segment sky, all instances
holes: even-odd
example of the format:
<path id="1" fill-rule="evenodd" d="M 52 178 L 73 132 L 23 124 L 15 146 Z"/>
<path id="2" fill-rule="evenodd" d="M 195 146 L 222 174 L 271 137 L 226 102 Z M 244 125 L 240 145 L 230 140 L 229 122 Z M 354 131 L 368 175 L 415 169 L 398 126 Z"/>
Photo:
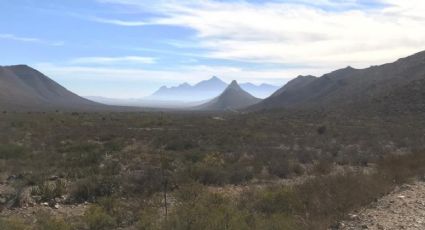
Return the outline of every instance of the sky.
<path id="1" fill-rule="evenodd" d="M 425 0 L 268 0 L 122 0 L 0 0 L 0 65 L 27 64 L 39 70 L 69 89 L 83 96 L 99 96 L 121 98 L 136 98 L 149 95 L 162 85 L 173 86 L 185 82 L 193 84 L 215 75 L 228 82 L 234 79 L 240 82 L 267 83 L 282 85 L 296 76 L 309 74 L 318 76 L 336 69 L 348 66 L 359 68 L 395 61 L 399 58 L 425 50 Z"/>

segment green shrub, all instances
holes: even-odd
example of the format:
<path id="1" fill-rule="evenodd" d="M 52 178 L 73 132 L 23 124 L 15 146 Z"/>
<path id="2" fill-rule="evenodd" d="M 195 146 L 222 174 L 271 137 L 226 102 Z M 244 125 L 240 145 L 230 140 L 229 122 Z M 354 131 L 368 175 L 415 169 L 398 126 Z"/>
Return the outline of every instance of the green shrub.
<path id="1" fill-rule="evenodd" d="M 294 173 L 298 176 L 300 176 L 304 174 L 305 173 L 305 169 L 304 168 L 301 164 L 297 163 L 298 164 L 294 164 L 292 169 Z"/>
<path id="2" fill-rule="evenodd" d="M 154 207 L 144 207 L 141 212 L 139 221 L 138 221 L 137 225 L 137 229 L 142 230 L 159 230 L 163 227 L 159 217 L 160 217 L 159 213 L 159 209 Z"/>
<path id="3" fill-rule="evenodd" d="M 75 144 L 67 147 L 62 150 L 63 154 L 62 165 L 67 168 L 74 170 L 75 168 L 94 167 L 98 166 L 103 158 L 104 154 L 101 150 L 100 145 L 95 144 L 79 143 L 80 144 Z"/>
<path id="4" fill-rule="evenodd" d="M 101 174 L 105 176 L 112 176 L 116 175 L 120 173 L 121 167 L 120 163 L 117 161 L 113 161 L 109 160 L 105 162 L 104 162 L 101 168 L 100 173 Z"/>
<path id="5" fill-rule="evenodd" d="M 84 213 L 84 218 L 83 216 L 84 221 L 90 230 L 103 230 L 114 229 L 116 226 L 116 222 L 114 218 L 107 214 L 107 212 L 99 206 L 93 205 Z"/>
<path id="6" fill-rule="evenodd" d="M 301 206 L 300 200 L 295 191 L 289 188 L 282 187 L 284 188 L 271 188 L 264 191 L 260 191 L 257 195 L 257 200 L 253 201 L 254 209 L 265 214 L 281 213 L 290 214 L 294 214 Z"/>
<path id="7" fill-rule="evenodd" d="M 165 229 L 185 230 L 188 229 L 199 229 L 212 230 L 221 229 L 238 230 L 249 229 L 249 225 L 246 221 L 248 217 L 246 212 L 242 210 L 238 210 L 232 203 L 230 200 L 218 194 L 204 193 L 198 196 L 190 202 L 179 203 L 175 209 L 168 218 Z"/>
<path id="8" fill-rule="evenodd" d="M 137 222 L 138 216 L 138 214 L 133 212 L 135 210 L 131 210 L 129 206 L 124 203 L 121 199 L 113 197 L 107 196 L 109 197 L 103 197 L 98 199 L 97 202 L 98 206 L 99 206 L 109 215 L 115 219 L 117 224 L 121 224 L 123 223 L 127 224 Z"/>
<path id="9" fill-rule="evenodd" d="M 8 160 L 11 159 L 21 159 L 25 157 L 27 152 L 25 147 L 13 144 L 0 144 L 0 159 Z"/>
<path id="10" fill-rule="evenodd" d="M 269 216 L 265 215 L 255 215 L 254 218 L 254 226 L 250 229 L 272 230 L 299 230 L 303 229 L 302 225 L 298 224 L 295 217 L 285 214 L 281 214 L 277 213 L 279 214 L 273 214 Z"/>
<path id="11" fill-rule="evenodd" d="M 404 183 L 413 177 L 420 175 L 425 175 L 425 153 L 417 152 L 417 153 L 405 155 L 400 155 L 396 156 L 394 155 L 388 156 L 378 162 L 378 171 L 385 179 L 390 180 L 398 184 Z"/>
<path id="12" fill-rule="evenodd" d="M 41 197 L 41 201 L 44 202 L 60 197 L 66 193 L 66 187 L 65 183 L 61 180 L 58 180 L 54 182 L 45 182 L 38 186 L 32 189 L 31 193 L 33 194 L 31 195 L 37 195 Z"/>
<path id="13" fill-rule="evenodd" d="M 30 230 L 30 227 L 24 224 L 23 221 L 22 221 L 18 219 L 6 219 L 0 218 L 0 229 L 3 230 Z"/>
<path id="14" fill-rule="evenodd" d="M 118 188 L 118 183 L 115 178 L 111 177 L 92 176 L 87 178 L 82 179 L 76 182 L 71 190 L 71 194 L 70 199 L 75 202 L 83 202 L 87 201 L 94 202 L 97 198 L 107 196 L 111 196 Z"/>
<path id="15" fill-rule="evenodd" d="M 194 167 L 192 174 L 194 180 L 205 185 L 222 185 L 226 183 L 226 177 L 224 169 L 220 167 L 215 166 L 211 166 L 203 164 L 199 164 Z"/>
<path id="16" fill-rule="evenodd" d="M 269 162 L 269 166 L 268 169 L 270 174 L 276 176 L 280 178 L 286 178 L 290 177 L 291 173 L 292 173 L 291 168 L 291 166 L 289 160 L 287 159 L 280 160 L 274 159 L 273 161 Z"/>
<path id="17" fill-rule="evenodd" d="M 253 172 L 250 170 L 244 167 L 239 167 L 235 166 L 229 168 L 228 177 L 228 183 L 237 185 L 251 180 L 254 176 Z"/>
<path id="18" fill-rule="evenodd" d="M 126 185 L 125 191 L 144 195 L 151 195 L 162 190 L 163 186 L 162 179 L 161 170 L 152 166 L 147 165 L 144 169 L 136 173 L 133 173 L 128 176 L 128 182 Z"/>
<path id="19" fill-rule="evenodd" d="M 70 230 L 72 229 L 71 226 L 62 219 L 52 217 L 46 213 L 39 213 L 37 217 L 37 225 L 36 230 Z"/>
<path id="20" fill-rule="evenodd" d="M 120 139 L 113 139 L 113 141 L 109 141 L 104 144 L 104 146 L 105 150 L 110 151 L 111 151 L 115 152 L 120 151 L 124 148 L 125 144 L 124 140 Z"/>
<path id="21" fill-rule="evenodd" d="M 321 126 L 317 128 L 317 133 L 321 135 L 322 135 L 326 133 L 327 127 L 325 126 Z"/>
<path id="22" fill-rule="evenodd" d="M 182 139 L 179 139 L 175 140 L 170 140 L 167 144 L 165 148 L 165 150 L 174 151 L 179 151 L 188 150 L 192 149 L 196 147 L 196 145 L 193 141 L 189 140 Z"/>
<path id="23" fill-rule="evenodd" d="M 325 175 L 331 173 L 333 166 L 332 161 L 324 159 L 325 160 L 320 160 L 314 167 L 314 172 L 317 174 L 321 175 Z"/>

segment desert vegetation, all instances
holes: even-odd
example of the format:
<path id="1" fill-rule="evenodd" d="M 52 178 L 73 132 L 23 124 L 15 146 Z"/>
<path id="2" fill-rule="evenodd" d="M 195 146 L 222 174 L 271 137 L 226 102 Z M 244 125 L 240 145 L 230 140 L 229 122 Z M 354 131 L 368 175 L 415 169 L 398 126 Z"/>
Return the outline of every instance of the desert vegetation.
<path id="1" fill-rule="evenodd" d="M 423 133 L 424 123 L 409 116 L 352 116 L 348 119 L 340 113 L 275 111 L 244 114 L 184 113 L 161 113 L 157 112 L 121 113 L 42 112 L 20 113 L 5 110 L 0 116 L 0 229 L 263 229 L 325 229 L 335 226 L 351 212 L 374 201 L 401 184 L 425 174 L 425 161 Z"/>

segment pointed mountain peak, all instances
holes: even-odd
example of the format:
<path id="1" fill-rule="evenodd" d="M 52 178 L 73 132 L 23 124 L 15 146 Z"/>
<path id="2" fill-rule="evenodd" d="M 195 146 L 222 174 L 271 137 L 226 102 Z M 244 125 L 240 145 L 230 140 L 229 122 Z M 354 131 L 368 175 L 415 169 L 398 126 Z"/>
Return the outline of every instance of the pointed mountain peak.
<path id="1" fill-rule="evenodd" d="M 233 80 L 228 86 L 225 91 L 225 92 L 231 90 L 236 91 L 234 90 L 239 91 L 244 91 L 244 92 L 246 91 L 242 89 L 236 80 Z"/>
<path id="2" fill-rule="evenodd" d="M 244 90 L 240 87 L 236 80 L 233 80 L 227 87 L 222 94 L 208 102 L 204 104 L 197 107 L 202 110 L 228 110 L 244 108 L 259 102 L 261 100 L 253 96 Z"/>
<path id="3" fill-rule="evenodd" d="M 239 87 L 239 85 L 236 80 L 233 80 L 229 86 L 230 87 Z"/>
<path id="4" fill-rule="evenodd" d="M 218 88 L 224 89 L 227 85 L 226 83 L 217 77 L 215 76 L 213 76 L 213 77 L 207 80 L 202 81 L 196 84 L 195 87 L 199 87 L 201 89 L 208 90 Z"/>
<path id="5" fill-rule="evenodd" d="M 224 83 L 224 81 L 220 79 L 220 78 L 216 76 L 213 76 L 209 79 L 202 82 L 209 82 L 220 83 Z"/>

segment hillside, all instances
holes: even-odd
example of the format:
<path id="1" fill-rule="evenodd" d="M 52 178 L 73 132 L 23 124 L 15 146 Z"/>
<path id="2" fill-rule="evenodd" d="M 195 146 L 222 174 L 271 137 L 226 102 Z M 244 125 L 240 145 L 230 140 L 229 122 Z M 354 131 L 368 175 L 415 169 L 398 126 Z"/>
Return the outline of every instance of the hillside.
<path id="1" fill-rule="evenodd" d="M 388 111 L 392 109 L 422 110 L 423 106 L 424 96 L 421 92 L 425 89 L 425 52 L 421 52 L 395 62 L 378 66 L 374 66 L 364 69 L 356 69 L 349 67 L 326 74 L 318 78 L 308 77 L 298 78 L 289 83 L 270 97 L 264 100 L 260 103 L 252 107 L 252 109 L 295 108 L 328 108 L 344 109 L 348 108 L 357 109 L 378 110 L 382 112 Z"/>
<path id="2" fill-rule="evenodd" d="M 197 107 L 197 109 L 204 110 L 213 110 L 217 111 L 224 110 L 228 110 L 241 109 L 257 103 L 261 100 L 253 96 L 241 88 L 236 81 L 232 81 L 232 83 L 226 88 L 222 94 L 210 101 L 204 104 Z"/>
<path id="3" fill-rule="evenodd" d="M 104 106 L 83 98 L 71 92 L 38 71 L 26 65 L 17 65 L 15 66 L 10 66 L 0 67 L 0 106 L 5 109 L 82 109 L 101 108 Z"/>
<path id="4" fill-rule="evenodd" d="M 271 97 L 275 97 L 285 93 L 288 92 L 292 92 L 296 91 L 310 83 L 317 79 L 316 78 L 316 77 L 310 75 L 308 76 L 301 76 L 301 75 L 296 78 L 290 81 L 281 88 L 271 95 Z"/>

